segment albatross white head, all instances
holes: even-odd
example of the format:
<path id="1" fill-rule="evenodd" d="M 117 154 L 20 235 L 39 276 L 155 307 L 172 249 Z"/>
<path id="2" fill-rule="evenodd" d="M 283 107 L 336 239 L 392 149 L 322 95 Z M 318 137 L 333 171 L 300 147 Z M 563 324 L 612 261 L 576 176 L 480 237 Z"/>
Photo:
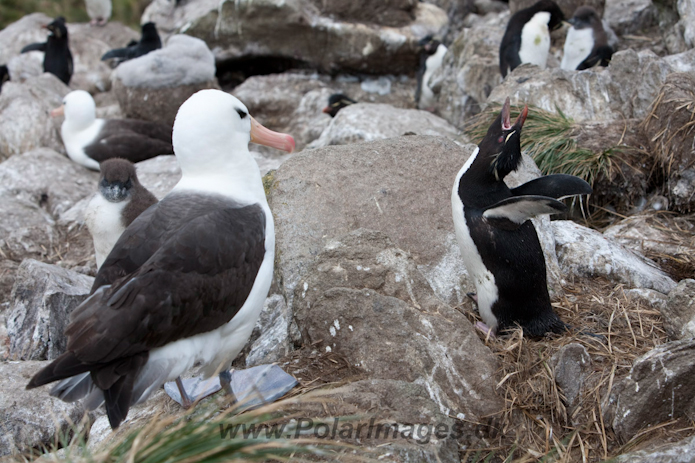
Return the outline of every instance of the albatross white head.
<path id="1" fill-rule="evenodd" d="M 83 130 L 91 125 L 96 120 L 96 108 L 94 99 L 88 92 L 81 90 L 77 90 L 69 93 L 63 98 L 63 105 L 51 111 L 51 116 L 56 117 L 64 115 L 65 119 L 64 125 L 69 126 L 71 130 L 76 131 Z"/>
<path id="2" fill-rule="evenodd" d="M 289 152 L 294 151 L 295 141 L 290 135 L 274 132 L 264 127 L 251 117 L 246 106 L 233 96 L 218 90 L 201 90 L 190 97 L 180 108 L 176 117 L 173 129 L 173 147 L 182 171 L 182 178 L 175 190 L 191 190 L 228 195 L 243 203 L 245 197 L 251 202 L 260 195 L 264 196 L 260 172 L 256 163 L 248 149 L 249 141 Z"/>

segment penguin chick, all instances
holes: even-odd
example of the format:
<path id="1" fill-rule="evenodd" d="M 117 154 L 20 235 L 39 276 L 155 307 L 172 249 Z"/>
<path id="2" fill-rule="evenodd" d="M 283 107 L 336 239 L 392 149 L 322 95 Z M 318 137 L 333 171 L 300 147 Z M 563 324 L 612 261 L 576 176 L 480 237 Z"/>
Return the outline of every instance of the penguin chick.
<path id="1" fill-rule="evenodd" d="M 564 47 L 561 68 L 567 70 L 582 70 L 590 68 L 596 65 L 607 67 L 614 51 L 610 45 L 608 35 L 598 14 L 592 7 L 582 6 L 576 10 L 573 17 L 568 21 L 571 25 L 568 31 Z"/>
<path id="2" fill-rule="evenodd" d="M 435 101 L 434 93 L 429 85 L 429 81 L 432 75 L 441 67 L 444 56 L 449 49 L 439 41 L 428 35 L 418 43 L 421 47 L 420 58 L 420 63 L 418 71 L 417 85 L 415 95 L 415 101 L 419 109 L 425 109 L 430 110 L 434 107 Z"/>
<path id="3" fill-rule="evenodd" d="M 517 11 L 510 19 L 500 45 L 499 55 L 500 65 L 500 71 L 503 77 L 523 63 L 535 64 L 543 69 L 546 67 L 548 53 L 550 46 L 550 31 L 561 27 L 564 16 L 558 5 L 553 0 L 541 0 L 528 8 Z"/>
<path id="4" fill-rule="evenodd" d="M 42 43 L 36 43 L 25 46 L 19 53 L 25 53 L 31 51 L 40 51 L 44 52 L 43 70 L 53 74 L 67 85 L 69 84 L 73 71 L 73 58 L 69 48 L 68 32 L 64 17 L 58 17 L 53 22 L 43 27 L 49 30 L 49 35 L 46 42 Z"/>
<path id="5" fill-rule="evenodd" d="M 328 114 L 332 117 L 335 117 L 338 112 L 343 108 L 352 104 L 358 103 L 354 100 L 341 93 L 331 94 L 328 100 L 328 105 L 321 111 Z"/>
<path id="6" fill-rule="evenodd" d="M 558 198 L 591 193 L 591 188 L 587 182 L 574 176 L 559 174 L 540 177 L 511 190 L 503 181 L 506 176 L 517 168 L 521 159 L 520 134 L 529 110 L 526 106 L 512 126 L 510 118 L 510 103 L 508 97 L 502 110 L 477 148 L 457 174 L 452 191 L 452 212 L 455 231 L 466 268 L 476 287 L 478 307 L 482 318 L 493 333 L 519 324 L 526 335 L 533 337 L 542 336 L 548 332 L 559 333 L 565 331 L 567 327 L 552 310 L 547 287 L 545 262 L 540 243 L 533 224 L 529 219 L 542 214 L 554 214 L 566 211 L 566 207 Z"/>
<path id="7" fill-rule="evenodd" d="M 101 61 L 105 61 L 111 59 L 115 61 L 116 66 L 122 62 L 136 58 L 145 55 L 150 52 L 163 47 L 154 22 L 148 22 L 141 26 L 141 39 L 137 42 L 130 42 L 128 47 L 110 50 L 101 57 Z"/>
<path id="8" fill-rule="evenodd" d="M 90 201 L 85 212 L 85 221 L 93 239 L 97 265 L 97 269 L 100 267 L 123 232 L 139 215 L 157 201 L 156 197 L 151 193 L 139 182 L 134 165 L 127 160 L 119 158 L 113 158 L 100 163 L 101 173 L 97 192 Z"/>
<path id="9" fill-rule="evenodd" d="M 112 4 L 111 0 L 85 0 L 87 13 L 91 20 L 90 23 L 91 26 L 104 26 L 108 21 L 112 13 Z"/>

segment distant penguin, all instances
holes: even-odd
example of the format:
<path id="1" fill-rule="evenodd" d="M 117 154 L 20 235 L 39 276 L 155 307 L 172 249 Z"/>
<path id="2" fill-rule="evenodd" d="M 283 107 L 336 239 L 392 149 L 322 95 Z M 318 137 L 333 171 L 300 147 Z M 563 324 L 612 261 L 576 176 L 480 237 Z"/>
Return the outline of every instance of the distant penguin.
<path id="1" fill-rule="evenodd" d="M 97 265 L 97 269 L 100 267 L 123 232 L 141 213 L 157 201 L 156 197 L 151 193 L 139 182 L 134 165 L 129 161 L 119 158 L 105 160 L 100 165 L 101 175 L 99 180 L 98 191 L 91 199 L 85 212 L 85 222 L 93 239 Z"/>
<path id="2" fill-rule="evenodd" d="M 343 108 L 357 102 L 351 98 L 341 93 L 331 94 L 328 100 L 328 106 L 323 108 L 322 112 L 328 114 L 332 117 L 335 117 L 338 112 Z"/>
<path id="3" fill-rule="evenodd" d="M 96 26 L 104 26 L 108 21 L 112 13 L 112 4 L 111 0 L 85 0 L 87 13 L 91 20 L 89 25 Z"/>
<path id="4" fill-rule="evenodd" d="M 614 51 L 610 45 L 608 35 L 597 13 L 592 7 L 582 6 L 576 10 L 573 17 L 568 21 L 571 25 L 568 31 L 564 47 L 563 57 L 561 63 L 561 68 L 567 70 L 582 70 L 590 68 L 596 65 L 607 67 Z"/>
<path id="5" fill-rule="evenodd" d="M 50 33 L 45 43 L 36 43 L 25 46 L 20 53 L 25 53 L 31 51 L 40 51 L 44 52 L 43 70 L 55 75 L 68 86 L 73 72 L 73 59 L 69 47 L 68 32 L 64 17 L 58 17 L 51 23 L 43 27 L 49 30 Z"/>
<path id="6" fill-rule="evenodd" d="M 510 118 L 510 102 L 507 98 L 500 114 L 492 124 L 483 140 L 458 173 L 452 189 L 452 210 L 455 232 L 466 268 L 476 287 L 478 307 L 483 320 L 493 332 L 519 324 L 527 336 L 542 336 L 548 332 L 561 333 L 567 327 L 552 310 L 547 287 L 545 261 L 539 240 L 530 218 L 543 214 L 553 214 L 565 211 L 566 207 L 558 198 L 591 193 L 591 187 L 583 179 L 563 174 L 549 175 L 535 179 L 513 189 L 508 188 L 503 179 L 518 167 L 521 158 L 520 133 L 529 110 L 526 106 L 512 126 Z"/>
<path id="7" fill-rule="evenodd" d="M 116 64 L 145 55 L 150 52 L 161 48 L 162 44 L 154 22 L 149 22 L 141 25 L 141 38 L 139 42 L 135 42 L 131 41 L 127 47 L 111 50 L 103 55 L 100 59 L 103 61 L 111 59 L 115 60 Z"/>
<path id="8" fill-rule="evenodd" d="M 501 43 L 499 52 L 500 70 L 503 77 L 521 64 L 526 63 L 534 64 L 545 69 L 550 45 L 550 31 L 560 27 L 564 18 L 563 13 L 555 2 L 551 0 L 541 0 L 528 8 L 517 11 L 510 19 Z"/>
<path id="9" fill-rule="evenodd" d="M 163 124 L 155 122 L 129 119 L 119 119 L 105 120 L 96 118 L 96 108 L 94 100 L 88 92 L 81 90 L 75 90 L 64 97 L 62 106 L 50 112 L 53 117 L 64 115 L 65 119 L 61 127 L 61 136 L 69 157 L 75 162 L 93 170 L 99 170 L 99 163 L 115 157 L 124 158 L 134 163 L 164 154 L 173 154 L 172 141 L 172 128 Z"/>
<path id="10" fill-rule="evenodd" d="M 444 56 L 447 51 L 447 47 L 431 36 L 427 36 L 418 43 L 422 48 L 420 55 L 420 64 L 418 74 L 417 85 L 415 95 L 415 101 L 419 109 L 425 109 L 430 110 L 434 107 L 435 101 L 434 93 L 429 85 L 429 80 L 436 70 L 440 69 Z"/>
<path id="11" fill-rule="evenodd" d="M 0 93 L 4 83 L 10 80 L 10 76 L 8 68 L 6 65 L 0 65 Z"/>

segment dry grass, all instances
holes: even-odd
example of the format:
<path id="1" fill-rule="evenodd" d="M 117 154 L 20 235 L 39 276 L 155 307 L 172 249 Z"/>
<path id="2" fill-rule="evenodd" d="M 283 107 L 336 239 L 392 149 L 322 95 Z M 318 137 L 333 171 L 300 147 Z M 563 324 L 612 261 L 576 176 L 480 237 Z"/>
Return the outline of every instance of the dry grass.
<path id="1" fill-rule="evenodd" d="M 622 287 L 603 282 L 583 282 L 566 286 L 563 298 L 552 305 L 564 321 L 596 336 L 581 333 L 577 330 L 562 336 L 537 340 L 524 339 L 520 328 L 495 339 L 483 339 L 487 346 L 499 357 L 501 368 L 498 374 L 498 393 L 505 399 L 506 407 L 500 415 L 492 417 L 493 429 L 488 440 L 489 447 L 466 450 L 461 461 L 472 462 L 595 462 L 656 443 L 674 441 L 695 434 L 695 424 L 678 420 L 648 429 L 621 446 L 603 419 L 602 404 L 614 385 L 628 373 L 635 359 L 667 340 L 659 311 L 627 298 Z M 571 343 L 578 343 L 585 347 L 592 359 L 592 366 L 576 405 L 571 410 L 556 383 L 550 359 L 561 348 Z M 477 321 L 477 315 L 470 306 L 465 312 L 472 321 Z"/>

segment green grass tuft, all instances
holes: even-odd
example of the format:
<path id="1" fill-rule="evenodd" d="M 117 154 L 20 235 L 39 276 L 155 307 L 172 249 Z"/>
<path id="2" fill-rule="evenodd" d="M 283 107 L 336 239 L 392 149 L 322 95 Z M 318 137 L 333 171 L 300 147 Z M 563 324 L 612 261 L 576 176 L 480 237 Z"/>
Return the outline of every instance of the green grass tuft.
<path id="1" fill-rule="evenodd" d="M 557 113 L 550 112 L 534 107 L 529 107 L 528 115 L 523 127 L 520 147 L 532 157 L 544 175 L 559 173 L 569 174 L 582 178 L 592 185 L 601 173 L 608 174 L 611 166 L 611 159 L 619 148 L 612 148 L 602 152 L 596 153 L 590 150 L 578 147 L 573 134 L 577 132 L 573 120 L 564 115 L 560 109 L 556 107 Z M 487 109 L 475 117 L 472 122 L 465 130 L 466 134 L 474 141 L 482 140 L 488 129 L 497 116 L 501 108 L 500 104 L 490 104 Z M 512 109 L 512 122 L 520 111 Z"/>
<path id="2" fill-rule="evenodd" d="M 68 22 L 88 22 L 89 18 L 87 14 L 84 0 L 0 0 L 0 30 L 8 25 L 31 13 L 40 12 L 44 13 L 51 17 L 64 16 Z M 121 22 L 139 30 L 140 19 L 143 12 L 151 0 L 112 0 L 113 8 L 111 20 Z"/>

